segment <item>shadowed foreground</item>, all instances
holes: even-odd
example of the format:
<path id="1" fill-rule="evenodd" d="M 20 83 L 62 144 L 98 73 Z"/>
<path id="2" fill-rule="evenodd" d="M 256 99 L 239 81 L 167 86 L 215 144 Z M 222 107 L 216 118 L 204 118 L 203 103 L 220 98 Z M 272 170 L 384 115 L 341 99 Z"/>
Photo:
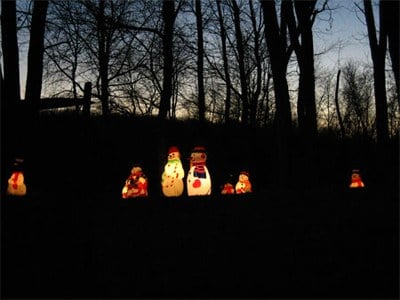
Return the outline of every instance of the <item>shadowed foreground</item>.
<path id="1" fill-rule="evenodd" d="M 147 298 L 210 298 L 219 297 L 228 298 L 315 297 L 398 298 L 398 238 L 397 207 L 394 201 L 375 191 L 357 190 L 334 192 L 329 191 L 296 195 L 253 194 L 242 197 L 222 197 L 218 196 L 174 199 L 154 198 L 135 200 L 121 200 L 111 193 L 103 195 L 97 194 L 89 204 L 85 194 L 80 195 L 64 193 L 54 197 L 14 199 L 4 198 L 2 210 L 2 298 L 74 298 L 78 297 Z M 393 207 L 377 208 L 376 201 L 390 201 Z"/>
<path id="2" fill-rule="evenodd" d="M 392 184 L 386 185 L 372 184 L 373 175 L 366 176 L 366 189 L 347 189 L 349 178 L 343 179 L 340 159 L 329 153 L 323 154 L 331 158 L 320 170 L 337 167 L 337 173 L 324 174 L 338 179 L 319 186 L 280 191 L 267 181 L 275 175 L 262 170 L 253 169 L 255 188 L 253 194 L 229 196 L 221 196 L 218 192 L 218 170 L 229 169 L 216 154 L 230 156 L 241 147 L 230 147 L 224 152 L 209 142 L 211 172 L 215 183 L 211 197 L 191 197 L 167 198 L 159 196 L 160 152 L 163 156 L 168 146 L 178 141 L 173 139 L 164 141 L 162 150 L 151 135 L 137 138 L 122 131 L 123 126 L 110 128 L 110 136 L 105 137 L 100 134 L 80 135 L 78 130 L 62 131 L 65 126 L 61 121 L 59 126 L 42 126 L 50 132 L 41 131 L 26 152 L 25 176 L 28 192 L 27 197 L 17 198 L 4 195 L 6 178 L 2 177 L 1 298 L 270 298 L 399 298 L 399 260 L 398 187 Z M 121 200 L 121 189 L 130 169 L 139 159 L 143 161 L 150 185 L 150 198 Z M 186 156 L 195 141 L 183 139 L 179 145 L 189 145 L 183 151 Z M 259 159 L 250 166 L 264 165 L 255 148 L 255 154 L 246 156 Z M 242 156 L 238 155 L 228 160 L 239 163 Z M 133 125 L 128 131 L 138 130 Z M 221 141 L 216 133 L 214 140 Z"/>

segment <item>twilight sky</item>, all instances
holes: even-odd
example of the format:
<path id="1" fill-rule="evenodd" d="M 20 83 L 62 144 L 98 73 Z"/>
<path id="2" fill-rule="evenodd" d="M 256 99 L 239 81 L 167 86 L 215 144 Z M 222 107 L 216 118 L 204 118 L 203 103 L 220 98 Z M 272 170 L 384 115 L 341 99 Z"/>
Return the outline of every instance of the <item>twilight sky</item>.
<path id="1" fill-rule="evenodd" d="M 341 66 L 347 59 L 353 59 L 357 61 L 370 61 L 370 52 L 367 35 L 367 31 L 363 15 L 355 5 L 356 3 L 363 7 L 361 0 L 329 0 L 329 6 L 331 9 L 331 15 L 327 12 L 321 13 L 316 20 L 314 26 L 314 39 L 315 53 L 325 52 L 319 58 L 323 66 L 336 71 L 338 64 L 338 58 Z M 27 41 L 20 46 L 20 63 L 21 97 L 24 98 L 26 74 L 26 53 Z M 21 0 L 24 2 L 28 3 L 28 0 Z M 319 4 L 323 2 L 319 0 Z"/>

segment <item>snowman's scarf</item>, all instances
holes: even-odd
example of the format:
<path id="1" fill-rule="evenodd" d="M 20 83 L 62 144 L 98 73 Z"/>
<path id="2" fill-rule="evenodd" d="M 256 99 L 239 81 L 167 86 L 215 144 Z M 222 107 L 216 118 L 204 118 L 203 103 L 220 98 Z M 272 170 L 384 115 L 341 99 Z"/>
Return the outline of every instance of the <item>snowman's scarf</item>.
<path id="1" fill-rule="evenodd" d="M 177 159 L 169 159 L 168 162 L 169 163 L 177 164 L 182 162 L 181 161 L 178 157 Z"/>
<path id="2" fill-rule="evenodd" d="M 195 166 L 193 173 L 193 176 L 199 178 L 204 178 L 208 177 L 206 175 L 205 166 L 203 165 L 199 165 Z"/>

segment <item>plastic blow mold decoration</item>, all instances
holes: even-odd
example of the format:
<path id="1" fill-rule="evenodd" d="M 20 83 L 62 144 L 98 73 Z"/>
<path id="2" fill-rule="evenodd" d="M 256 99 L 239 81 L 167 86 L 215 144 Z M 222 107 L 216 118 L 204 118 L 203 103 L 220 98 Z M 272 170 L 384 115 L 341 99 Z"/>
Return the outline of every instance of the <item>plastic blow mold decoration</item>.
<path id="1" fill-rule="evenodd" d="M 124 199 L 140 197 L 147 197 L 148 195 L 148 181 L 146 176 L 143 172 L 141 167 L 137 165 L 135 165 L 131 170 L 131 172 L 129 176 L 125 182 L 125 184 L 122 190 L 122 198 Z"/>
<path id="2" fill-rule="evenodd" d="M 187 190 L 188 196 L 192 196 L 211 195 L 211 179 L 210 174 L 206 165 L 207 156 L 205 148 L 201 146 L 197 146 L 191 151 L 190 162 L 190 167 L 187 178 Z"/>
<path id="3" fill-rule="evenodd" d="M 24 179 L 23 171 L 22 167 L 23 159 L 17 158 L 16 158 L 13 165 L 13 170 L 8 182 L 7 194 L 14 196 L 22 196 L 26 195 L 27 191 L 26 184 L 25 186 Z"/>
<path id="4" fill-rule="evenodd" d="M 223 186 L 221 192 L 221 194 L 225 195 L 230 194 L 235 194 L 235 188 L 233 184 L 229 182 L 226 182 Z"/>
<path id="5" fill-rule="evenodd" d="M 177 197 L 182 195 L 184 187 L 183 179 L 185 175 L 182 163 L 180 159 L 180 154 L 179 149 L 175 146 L 171 146 L 168 151 L 168 160 L 164 167 L 164 172 L 163 170 L 161 181 L 162 191 L 165 197 Z"/>
<path id="6" fill-rule="evenodd" d="M 225 182 L 221 189 L 221 194 L 224 195 L 235 194 L 235 187 L 233 183 L 232 176 L 233 175 L 229 175 L 229 177 Z"/>
<path id="7" fill-rule="evenodd" d="M 246 171 L 241 171 L 239 175 L 239 177 L 235 187 L 236 194 L 252 193 L 252 187 L 251 183 L 249 179 L 249 173 Z"/>
<path id="8" fill-rule="evenodd" d="M 361 178 L 360 171 L 357 169 L 353 169 L 352 172 L 351 178 L 351 182 L 349 187 L 352 188 L 364 188 L 365 185 L 364 184 Z"/>

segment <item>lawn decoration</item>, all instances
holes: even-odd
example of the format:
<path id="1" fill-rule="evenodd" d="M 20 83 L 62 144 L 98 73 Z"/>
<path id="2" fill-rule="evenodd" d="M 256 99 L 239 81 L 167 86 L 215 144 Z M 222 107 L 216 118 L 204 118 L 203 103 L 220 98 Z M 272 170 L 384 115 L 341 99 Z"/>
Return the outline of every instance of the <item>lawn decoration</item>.
<path id="1" fill-rule="evenodd" d="M 251 193 L 252 191 L 252 187 L 251 183 L 249 179 L 249 173 L 246 171 L 241 171 L 237 182 L 235 187 L 236 193 L 237 194 Z"/>
<path id="2" fill-rule="evenodd" d="M 211 178 L 208 170 L 206 164 L 207 157 L 206 153 L 205 148 L 200 146 L 196 146 L 192 151 L 190 159 L 190 167 L 187 178 L 187 191 L 189 196 L 193 196 L 210 195 L 211 193 Z"/>
<path id="3" fill-rule="evenodd" d="M 141 167 L 136 165 L 132 168 L 131 173 L 126 181 L 124 186 L 122 190 L 122 197 L 123 199 L 139 197 L 147 197 L 148 195 L 148 182 L 147 178 L 143 172 Z"/>
<path id="4" fill-rule="evenodd" d="M 14 163 L 13 165 L 13 169 L 10 179 L 9 177 L 8 183 L 7 194 L 15 196 L 22 196 L 26 195 L 27 190 L 24 181 L 24 176 L 22 171 L 22 167 L 23 159 L 17 158 L 16 158 Z"/>
<path id="5" fill-rule="evenodd" d="M 168 197 L 177 197 L 182 195 L 184 189 L 184 185 L 183 180 L 185 174 L 184 171 L 183 166 L 180 159 L 180 154 L 179 149 L 175 146 L 171 146 L 168 151 L 168 160 L 164 167 L 164 171 L 162 174 L 161 182 L 162 190 L 163 194 Z"/>
<path id="6" fill-rule="evenodd" d="M 225 195 L 230 194 L 235 194 L 235 188 L 233 184 L 232 183 L 232 177 L 230 174 L 229 178 L 222 187 L 221 194 Z"/>
<path id="7" fill-rule="evenodd" d="M 350 188 L 363 188 L 365 186 L 361 178 L 360 173 L 358 169 L 354 169 L 352 170 L 351 181 Z"/>

